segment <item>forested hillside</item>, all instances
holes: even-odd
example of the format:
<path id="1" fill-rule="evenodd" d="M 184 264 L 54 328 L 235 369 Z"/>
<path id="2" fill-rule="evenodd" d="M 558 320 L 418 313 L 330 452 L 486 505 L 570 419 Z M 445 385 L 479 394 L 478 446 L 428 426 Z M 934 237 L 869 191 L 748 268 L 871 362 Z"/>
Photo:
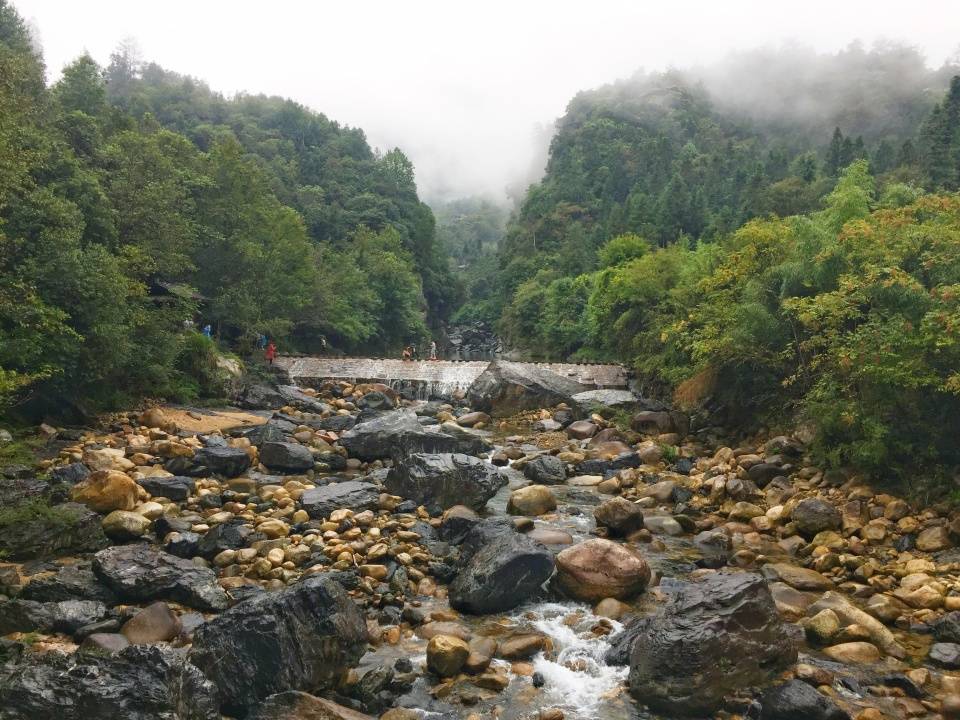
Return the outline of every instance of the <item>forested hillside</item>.
<path id="1" fill-rule="evenodd" d="M 212 348 L 199 335 L 182 331 L 188 318 L 209 325 L 234 348 L 247 346 L 261 332 L 288 348 L 313 349 L 324 335 L 331 345 L 349 350 L 383 351 L 427 334 L 427 324 L 447 317 L 456 288 L 436 242 L 432 212 L 417 197 L 411 164 L 399 149 L 376 155 L 360 130 L 344 127 L 289 100 L 261 97 L 223 98 L 198 82 L 137 61 L 122 49 L 104 69 L 86 55 L 73 62 L 54 86 L 46 87 L 44 62 L 14 8 L 0 0 L 0 377 L 0 404 L 66 396 L 92 407 L 106 407 L 130 396 L 190 397 L 202 393 Z"/>

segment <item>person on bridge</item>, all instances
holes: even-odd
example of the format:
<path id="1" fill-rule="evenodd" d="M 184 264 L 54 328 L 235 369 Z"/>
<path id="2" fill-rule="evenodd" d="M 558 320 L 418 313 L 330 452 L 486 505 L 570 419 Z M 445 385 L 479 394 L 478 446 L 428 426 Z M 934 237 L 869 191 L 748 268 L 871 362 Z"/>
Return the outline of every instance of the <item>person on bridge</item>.
<path id="1" fill-rule="evenodd" d="M 429 359 L 433 361 L 438 360 L 437 353 L 437 344 L 435 340 L 431 340 L 430 353 Z"/>
<path id="2" fill-rule="evenodd" d="M 277 354 L 277 349 L 275 343 L 272 341 L 270 341 L 265 351 L 265 358 L 270 365 L 273 364 Z"/>
<path id="3" fill-rule="evenodd" d="M 402 352 L 402 361 L 410 361 L 412 357 L 412 351 L 410 346 L 406 346 Z"/>

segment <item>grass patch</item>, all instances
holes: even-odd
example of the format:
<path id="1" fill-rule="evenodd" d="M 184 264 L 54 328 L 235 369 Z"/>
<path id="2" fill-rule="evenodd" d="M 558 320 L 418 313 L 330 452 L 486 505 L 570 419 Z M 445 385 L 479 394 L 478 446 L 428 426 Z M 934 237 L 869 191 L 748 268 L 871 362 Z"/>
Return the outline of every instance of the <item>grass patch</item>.
<path id="1" fill-rule="evenodd" d="M 0 468 L 12 465 L 32 465 L 36 463 L 41 451 L 47 444 L 46 439 L 36 436 L 26 436 L 16 437 L 12 442 L 0 445 Z"/>

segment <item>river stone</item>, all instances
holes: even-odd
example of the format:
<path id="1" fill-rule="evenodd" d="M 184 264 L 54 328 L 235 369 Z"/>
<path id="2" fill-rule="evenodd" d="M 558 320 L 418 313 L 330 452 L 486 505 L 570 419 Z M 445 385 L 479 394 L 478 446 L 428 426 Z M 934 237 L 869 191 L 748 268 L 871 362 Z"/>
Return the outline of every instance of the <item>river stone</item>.
<path id="1" fill-rule="evenodd" d="M 195 490 L 195 482 L 193 478 L 182 476 L 147 476 L 136 481 L 142 487 L 153 497 L 164 497 L 176 502 L 185 502 Z"/>
<path id="2" fill-rule="evenodd" d="M 107 469 L 96 471 L 73 487 L 71 491 L 71 499 L 101 513 L 108 513 L 114 510 L 132 510 L 136 505 L 138 497 L 137 492 L 137 485 L 129 476 L 122 472 Z"/>
<path id="3" fill-rule="evenodd" d="M 768 580 L 778 580 L 799 590 L 816 591 L 830 590 L 834 588 L 834 582 L 815 570 L 800 567 L 784 563 L 770 563 L 763 566 L 761 571 Z"/>
<path id="4" fill-rule="evenodd" d="M 808 614 L 813 615 L 824 609 L 832 609 L 845 625 L 855 624 L 863 626 L 870 632 L 871 640 L 886 653 L 896 658 L 903 658 L 907 655 L 905 650 L 896 639 L 892 632 L 874 617 L 853 605 L 845 596 L 833 591 L 827 591 L 817 602 L 810 606 Z"/>
<path id="5" fill-rule="evenodd" d="M 215 475 L 227 478 L 234 478 L 243 474 L 251 465 L 251 458 L 244 449 L 231 447 L 205 447 L 195 452 L 188 474 L 198 476 Z"/>
<path id="6" fill-rule="evenodd" d="M 568 425 L 565 429 L 568 437 L 572 439 L 583 440 L 591 438 L 596 434 L 599 429 L 596 424 L 588 420 L 579 420 Z"/>
<path id="7" fill-rule="evenodd" d="M 508 482 L 505 476 L 480 459 L 462 454 L 430 454 L 423 453 L 411 455 L 391 467 L 384 486 L 388 492 L 424 505 L 437 505 L 444 509 L 459 505 L 464 505 L 478 511 L 483 509 L 488 501 Z"/>
<path id="8" fill-rule="evenodd" d="M 553 493 L 546 485 L 530 485 L 513 491 L 508 499 L 507 512 L 512 515 L 539 516 L 555 510 L 557 506 L 556 498 Z"/>
<path id="9" fill-rule="evenodd" d="M 792 680 L 786 683 L 774 686 L 764 691 L 760 699 L 761 710 L 759 720 L 849 720 L 849 714 L 840 708 L 830 699 L 820 693 L 810 685 L 800 680 Z"/>
<path id="10" fill-rule="evenodd" d="M 934 637 L 938 642 L 960 643 L 960 611 L 952 611 L 947 613 L 933 623 L 932 627 Z"/>
<path id="11" fill-rule="evenodd" d="M 829 530 L 839 530 L 842 523 L 842 518 L 838 509 L 828 502 L 820 498 L 808 498 L 799 502 L 794 509 L 791 518 L 796 525 L 799 532 L 809 539 L 821 532 Z"/>
<path id="12" fill-rule="evenodd" d="M 549 485 L 565 483 L 566 478 L 566 470 L 563 462 L 557 457 L 553 455 L 541 455 L 526 463 L 523 469 L 524 476 L 536 484 Z"/>
<path id="13" fill-rule="evenodd" d="M 454 677 L 460 671 L 470 654 L 469 645 L 463 639 L 450 635 L 439 634 L 433 636 L 428 642 L 426 654 L 428 670 L 441 677 Z"/>
<path id="14" fill-rule="evenodd" d="M 112 654 L 120 651 L 130 645 L 129 641 L 122 634 L 116 633 L 111 633 L 99 632 L 88 635 L 79 646 L 78 652 L 82 653 L 101 654 Z"/>
<path id="15" fill-rule="evenodd" d="M 847 664 L 867 664 L 879 661 L 881 656 L 876 646 L 871 643 L 862 641 L 855 641 L 836 644 L 823 649 L 824 654 L 835 661 Z"/>
<path id="16" fill-rule="evenodd" d="M 256 710 L 253 715 L 249 716 L 251 720 L 373 720 L 372 717 L 340 705 L 329 700 L 298 691 L 288 691 L 269 696 Z"/>
<path id="17" fill-rule="evenodd" d="M 314 692 L 328 690 L 337 685 L 349 668 L 355 665 L 366 650 L 366 626 L 358 607 L 341 586 L 330 579 L 315 576 L 278 592 L 263 594 L 244 601 L 199 627 L 195 632 L 190 658 L 220 689 L 225 714 L 244 716 L 261 701 L 275 693 L 291 690 Z"/>
<path id="18" fill-rule="evenodd" d="M 514 608 L 536 595 L 554 572 L 555 563 L 553 555 L 547 548 L 533 540 L 512 530 L 510 524 L 482 523 L 473 529 L 461 547 L 461 553 L 469 558 L 449 587 L 449 599 L 451 606 L 460 611 L 478 615 L 503 612 Z"/>
<path id="19" fill-rule="evenodd" d="M 294 443 L 276 442 L 264 442 L 259 449 L 260 462 L 270 470 L 287 473 L 301 473 L 314 468 L 314 459 L 312 454 L 306 446 Z"/>
<path id="20" fill-rule="evenodd" d="M 590 412 L 597 408 L 611 408 L 629 411 L 635 409 L 640 403 L 639 397 L 629 390 L 605 389 L 599 389 L 576 393 L 572 398 L 577 407 L 583 412 Z"/>
<path id="21" fill-rule="evenodd" d="M 935 664 L 942 667 L 953 670 L 960 669 L 960 644 L 953 643 L 937 642 L 930 647 L 928 659 Z"/>
<path id="22" fill-rule="evenodd" d="M 594 602 L 610 597 L 617 599 L 628 599 L 643 591 L 650 579 L 651 574 L 649 566 L 644 558 L 621 544 L 596 537 L 560 551 L 556 558 L 557 568 L 556 584 L 566 595 L 581 601 Z"/>
<path id="23" fill-rule="evenodd" d="M 618 496 L 605 501 L 594 509 L 594 517 L 598 526 L 607 528 L 612 536 L 625 536 L 644 527 L 644 515 L 641 507 L 625 498 Z"/>
<path id="24" fill-rule="evenodd" d="M 171 641 L 180 634 L 182 627 L 178 617 L 165 602 L 155 602 L 141 610 L 123 625 L 121 632 L 131 644 L 150 644 L 162 641 Z"/>
<path id="25" fill-rule="evenodd" d="M 131 646 L 112 654 L 87 653 L 63 654 L 54 652 L 32 654 L 27 661 L 17 666 L 0 683 L 0 713 L 5 720 L 37 720 L 41 718 L 56 718 L 60 720 L 92 720 L 96 718 L 113 718 L 127 720 L 220 720 L 215 687 L 198 669 L 186 660 L 183 652 L 158 646 Z"/>
<path id="26" fill-rule="evenodd" d="M 486 412 L 497 417 L 508 417 L 521 411 L 550 407 L 563 403 L 574 406 L 573 396 L 589 388 L 538 365 L 494 360 L 480 376 L 472 383 L 467 392 L 467 398 L 472 408 Z"/>
<path id="27" fill-rule="evenodd" d="M 322 486 L 305 491 L 300 498 L 301 507 L 313 518 L 318 519 L 328 517 L 335 509 L 348 509 L 358 512 L 366 510 L 376 510 L 379 506 L 380 491 L 375 484 L 360 481 L 351 480 L 343 482 Z"/>
<path id="28" fill-rule="evenodd" d="M 781 619 L 763 577 L 758 574 L 722 570 L 695 582 L 685 583 L 676 588 L 662 615 L 643 618 L 631 627 L 631 642 L 629 685 L 632 696 L 656 711 L 674 714 L 710 714 L 721 708 L 724 696 L 747 687 L 764 684 L 797 661 L 797 649 L 791 634 Z"/>
<path id="29" fill-rule="evenodd" d="M 121 510 L 113 510 L 103 520 L 102 525 L 104 533 L 113 540 L 124 541 L 136 539 L 146 534 L 149 530 L 151 521 L 139 513 Z"/>
<path id="30" fill-rule="evenodd" d="M 171 555 L 145 544 L 135 544 L 108 548 L 99 552 L 94 556 L 93 569 L 99 579 L 125 600 L 144 601 L 159 599 L 169 599 L 201 610 L 218 611 L 227 608 L 228 599 L 212 570 L 199 566 L 188 560 Z"/>
<path id="31" fill-rule="evenodd" d="M 464 428 L 451 424 L 451 428 L 426 429 L 420 424 L 414 411 L 405 408 L 378 414 L 375 418 L 357 424 L 351 429 L 341 435 L 339 442 L 354 457 L 367 461 L 397 456 L 402 457 L 414 453 L 476 453 L 489 449 L 489 443 L 479 436 Z M 453 428 L 462 431 L 455 435 L 451 434 Z"/>

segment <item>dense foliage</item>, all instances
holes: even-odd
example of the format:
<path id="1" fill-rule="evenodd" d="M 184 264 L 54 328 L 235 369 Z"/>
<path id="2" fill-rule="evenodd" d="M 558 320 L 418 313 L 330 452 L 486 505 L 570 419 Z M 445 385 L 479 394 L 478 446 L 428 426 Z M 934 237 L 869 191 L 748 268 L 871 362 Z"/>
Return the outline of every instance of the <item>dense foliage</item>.
<path id="1" fill-rule="evenodd" d="M 19 16 L 6 0 L 0 0 L 0 405 L 68 398 L 85 407 L 107 406 L 137 395 L 189 397 L 209 389 L 210 348 L 184 327 L 188 318 L 211 324 L 220 339 L 248 343 L 259 332 L 280 340 L 281 347 L 311 348 L 324 335 L 332 345 L 351 350 L 386 350 L 426 334 L 426 322 L 439 322 L 450 312 L 456 289 L 436 241 L 432 213 L 417 197 L 411 164 L 398 149 L 381 156 L 371 150 L 360 130 L 345 128 L 290 101 L 263 97 L 223 98 L 195 81 L 137 63 L 130 52 L 122 49 L 104 71 L 87 55 L 70 64 L 54 87 L 46 87 L 43 62 Z"/>

